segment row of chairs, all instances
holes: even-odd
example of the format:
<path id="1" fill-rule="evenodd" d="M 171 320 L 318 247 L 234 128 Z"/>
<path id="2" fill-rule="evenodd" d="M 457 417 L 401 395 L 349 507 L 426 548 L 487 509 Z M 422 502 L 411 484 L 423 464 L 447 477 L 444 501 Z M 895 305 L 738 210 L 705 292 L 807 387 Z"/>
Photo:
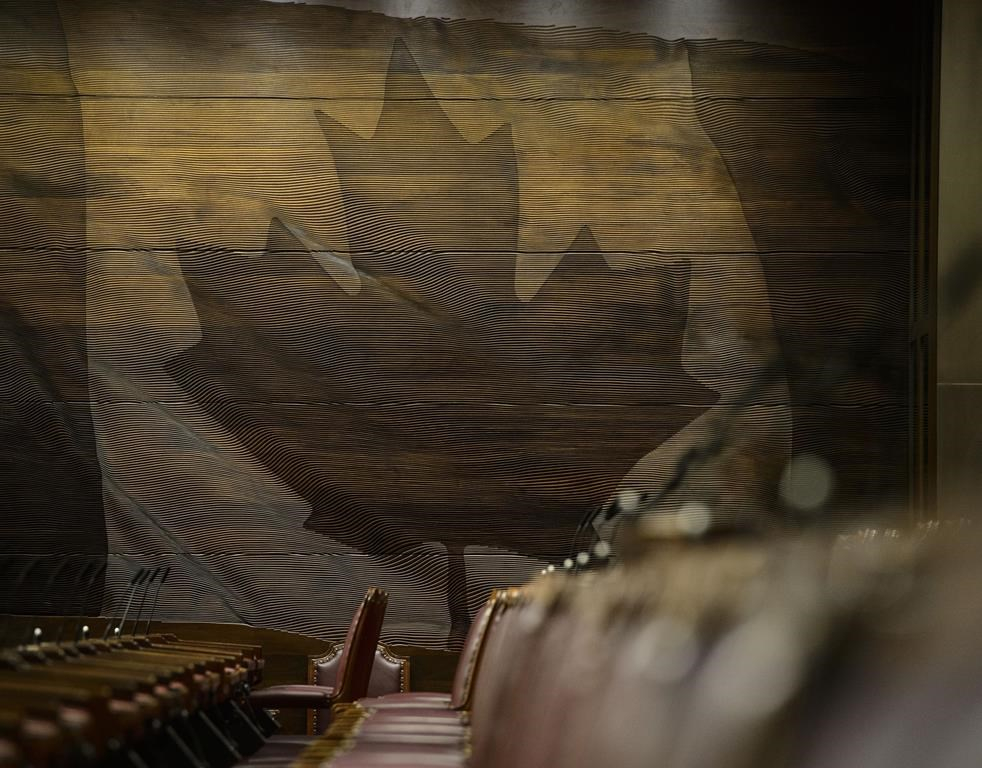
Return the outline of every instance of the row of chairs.
<path id="1" fill-rule="evenodd" d="M 791 766 L 810 768 L 976 765 L 982 754 L 976 713 L 982 711 L 982 669 L 975 647 L 982 630 L 978 548 L 944 549 L 933 531 L 870 530 L 851 537 L 657 543 L 636 559 L 599 572 L 549 571 L 524 587 L 494 591 L 471 625 L 450 693 L 409 692 L 367 697 L 388 595 L 370 588 L 353 618 L 337 666 L 336 684 L 259 687 L 263 666 L 261 648 L 219 643 L 185 642 L 163 634 L 74 643 L 40 643 L 2 652 L 0 663 L 0 767 L 81 768 L 227 768 L 235 763 L 272 768 L 423 768 L 427 766 L 495 768 L 690 766 L 698 767 Z M 316 709 L 332 718 L 323 737 L 272 735 L 276 724 L 265 709 Z M 926 721 L 931 721 L 931 743 L 943 743 L 947 762 L 935 750 L 918 762 L 904 739 Z M 958 531 L 959 544 L 972 539 Z"/>
<path id="2" fill-rule="evenodd" d="M 185 643 L 172 635 L 118 635 L 110 639 L 72 642 L 39 642 L 0 651 L 0 768 L 88 768 L 98 766 L 117 768 L 228 768 L 260 750 L 277 728 L 275 721 L 248 701 L 251 689 L 261 683 L 264 663 L 260 646 L 199 641 Z"/>
<path id="3" fill-rule="evenodd" d="M 951 718 L 945 749 L 963 761 L 947 762 L 935 752 L 914 760 L 905 740 L 929 717 L 935 729 L 937 698 L 957 682 L 958 701 L 982 712 L 982 668 L 971 651 L 982 623 L 979 598 L 957 602 L 939 593 L 938 571 L 949 573 L 948 562 L 977 562 L 977 548 L 961 559 L 932 553 L 923 534 L 873 530 L 855 537 L 810 537 L 771 542 L 729 540 L 697 544 L 661 543 L 635 562 L 577 576 L 565 571 L 549 572 L 525 587 L 494 592 L 475 620 L 461 656 L 452 694 L 407 693 L 336 703 L 328 733 L 289 756 L 272 757 L 264 764 L 314 768 L 410 768 L 468 766 L 474 768 L 701 767 L 797 766 L 808 768 L 977 765 L 982 756 L 978 716 Z"/>
<path id="4" fill-rule="evenodd" d="M 365 677 L 359 677 L 357 686 L 345 686 L 344 679 L 353 667 L 369 667 L 384 614 L 384 602 L 369 599 L 379 590 L 370 589 L 352 621 L 338 670 L 338 688 L 309 685 L 279 685 L 255 691 L 251 696 L 254 705 L 279 709 L 291 707 L 322 707 L 327 699 L 332 700 L 331 719 L 324 738 L 290 736 L 274 737 L 274 744 L 249 761 L 249 765 L 261 765 L 276 768 L 299 764 L 303 765 L 320 764 L 332 755 L 341 741 L 349 748 L 352 729 L 359 731 L 357 755 L 361 755 L 368 746 L 384 746 L 382 761 L 402 758 L 406 746 L 419 742 L 425 748 L 434 738 L 454 756 L 467 745 L 469 733 L 468 717 L 492 626 L 520 594 L 519 590 L 495 590 L 473 621 L 458 662 L 450 692 L 400 692 L 353 699 L 351 693 L 363 694 L 368 686 Z"/>

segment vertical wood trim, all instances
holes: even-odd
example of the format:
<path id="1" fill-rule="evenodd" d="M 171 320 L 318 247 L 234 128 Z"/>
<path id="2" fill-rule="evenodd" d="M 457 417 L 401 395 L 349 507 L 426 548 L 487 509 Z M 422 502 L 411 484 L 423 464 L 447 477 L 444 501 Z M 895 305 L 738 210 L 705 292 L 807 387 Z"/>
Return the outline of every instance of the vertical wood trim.
<path id="1" fill-rule="evenodd" d="M 911 517 L 914 523 L 936 518 L 937 434 L 937 333 L 938 179 L 938 142 L 942 0 L 922 0 L 919 10 L 920 23 L 915 25 L 916 44 L 919 54 L 914 60 L 918 70 L 912 78 L 917 87 L 913 95 L 911 200 L 914 211 L 912 218 L 910 271 L 910 361 L 908 389 L 910 408 L 909 472 Z"/>

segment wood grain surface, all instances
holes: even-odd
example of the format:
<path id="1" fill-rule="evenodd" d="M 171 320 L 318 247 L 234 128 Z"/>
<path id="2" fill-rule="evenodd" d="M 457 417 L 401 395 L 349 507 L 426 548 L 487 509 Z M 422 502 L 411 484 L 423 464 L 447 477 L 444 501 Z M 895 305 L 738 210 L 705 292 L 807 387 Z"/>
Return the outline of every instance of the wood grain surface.
<path id="1" fill-rule="evenodd" d="M 393 591 L 384 637 L 390 642 L 454 647 L 490 588 L 516 582 L 567 555 L 580 517 L 625 489 L 657 495 L 691 450 L 726 435 L 722 448 L 662 501 L 661 510 L 698 498 L 731 519 L 784 515 L 775 488 L 790 455 L 816 452 L 832 465 L 836 491 L 820 520 L 841 526 L 874 509 L 902 505 L 906 484 L 910 98 L 899 59 L 891 71 L 865 57 L 731 40 L 664 40 L 630 32 L 422 18 L 408 20 L 330 7 L 227 0 L 0 2 L 0 321 L 3 325 L 3 490 L 13 490 L 7 574 L 33 585 L 10 596 L 24 613 L 101 601 L 108 611 L 138 565 L 176 565 L 161 605 L 166 618 L 243 621 L 331 638 L 369 583 Z M 59 556 L 108 556 L 107 593 L 67 586 L 58 600 L 44 591 L 77 570 L 71 563 L 52 578 Z"/>

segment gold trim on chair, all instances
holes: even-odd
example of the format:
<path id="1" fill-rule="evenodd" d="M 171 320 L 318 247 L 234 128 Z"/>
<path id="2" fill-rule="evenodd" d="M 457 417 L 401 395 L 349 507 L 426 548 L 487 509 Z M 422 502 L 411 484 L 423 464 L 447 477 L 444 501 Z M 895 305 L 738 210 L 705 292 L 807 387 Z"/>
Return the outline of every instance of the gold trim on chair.
<path id="1" fill-rule="evenodd" d="M 410 662 L 409 658 L 398 656 L 385 644 L 379 643 L 376 652 L 389 662 L 399 665 L 399 692 L 405 692 L 409 690 L 410 682 Z M 323 685 L 318 679 L 318 665 L 336 659 L 341 653 L 344 647 L 344 643 L 337 643 L 322 655 L 308 657 L 307 678 L 308 684 L 317 685 Z M 307 709 L 307 735 L 317 735 L 317 709 Z"/>
<path id="2" fill-rule="evenodd" d="M 317 665 L 330 661 L 338 657 L 343 649 L 344 643 L 337 643 L 331 647 L 331 649 L 324 654 L 319 656 L 312 656 L 308 657 L 308 669 L 307 680 L 308 684 L 318 685 L 322 684 L 317 680 Z"/>
<path id="3" fill-rule="evenodd" d="M 344 643 L 336 643 L 329 651 L 319 656 L 312 656 L 308 657 L 307 680 L 308 684 L 319 685 L 318 674 L 318 665 L 321 663 L 331 661 L 339 656 L 343 648 Z M 306 726 L 307 735 L 317 735 L 317 709 L 307 709 Z"/>
<path id="4" fill-rule="evenodd" d="M 400 668 L 399 687 L 399 692 L 408 692 L 410 683 L 410 662 L 409 658 L 399 656 L 393 653 L 389 647 L 384 644 L 379 643 L 377 647 L 378 652 L 389 662 L 399 664 Z"/>

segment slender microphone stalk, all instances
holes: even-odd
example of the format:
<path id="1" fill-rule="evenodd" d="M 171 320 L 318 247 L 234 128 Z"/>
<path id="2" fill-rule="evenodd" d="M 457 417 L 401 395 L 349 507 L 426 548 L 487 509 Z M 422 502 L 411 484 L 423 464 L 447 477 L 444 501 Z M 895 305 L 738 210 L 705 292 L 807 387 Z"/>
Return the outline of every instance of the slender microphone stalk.
<path id="1" fill-rule="evenodd" d="M 137 588 L 147 573 L 147 568 L 140 568 L 137 573 L 132 579 L 130 585 L 130 589 L 125 609 L 123 613 L 123 622 L 128 612 Z M 104 631 L 103 640 L 108 639 L 110 631 L 112 628 L 112 619 L 110 618 Z M 117 627 L 121 626 L 122 622 Z"/>
<path id="2" fill-rule="evenodd" d="M 164 568 L 163 573 L 158 583 L 154 598 L 144 631 L 144 635 L 148 635 L 149 631 L 157 606 L 158 600 L 163 584 L 167 579 L 171 570 L 170 565 Z"/>
<path id="3" fill-rule="evenodd" d="M 152 572 L 149 578 L 144 583 L 143 589 L 137 613 L 133 625 L 131 634 L 135 636 L 143 611 L 144 604 L 147 596 L 153 583 L 157 578 L 162 569 L 157 567 Z M 125 626 L 122 628 L 125 630 Z"/>

